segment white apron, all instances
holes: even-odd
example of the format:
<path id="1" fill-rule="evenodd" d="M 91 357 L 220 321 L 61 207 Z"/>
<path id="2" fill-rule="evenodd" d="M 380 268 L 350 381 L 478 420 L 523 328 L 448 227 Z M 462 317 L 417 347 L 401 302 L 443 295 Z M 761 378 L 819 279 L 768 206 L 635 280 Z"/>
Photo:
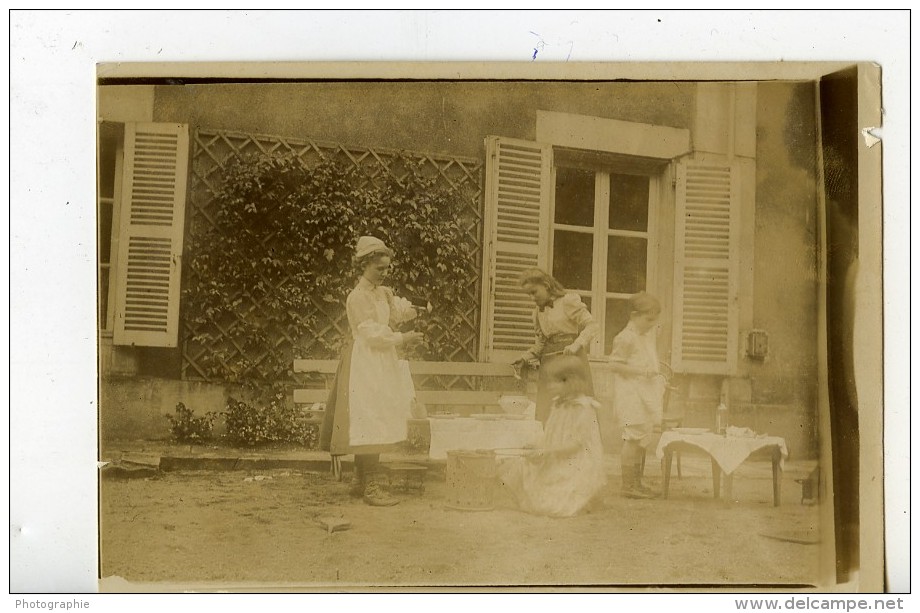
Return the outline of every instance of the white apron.
<path id="1" fill-rule="evenodd" d="M 349 444 L 353 446 L 387 444 L 403 441 L 407 439 L 407 422 L 411 415 L 411 408 L 414 390 L 397 355 L 395 339 L 399 336 L 389 327 L 390 315 L 389 300 L 383 288 L 371 291 L 374 296 L 372 313 L 366 312 L 365 319 L 355 326 L 349 383 Z M 398 311 L 404 305 L 396 304 Z"/>

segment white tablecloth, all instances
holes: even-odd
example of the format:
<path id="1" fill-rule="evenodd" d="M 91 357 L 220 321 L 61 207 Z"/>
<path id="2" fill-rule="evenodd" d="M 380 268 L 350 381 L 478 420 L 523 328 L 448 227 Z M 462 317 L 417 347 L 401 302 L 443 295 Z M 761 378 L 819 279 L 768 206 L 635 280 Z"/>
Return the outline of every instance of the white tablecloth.
<path id="1" fill-rule="evenodd" d="M 485 420 L 473 418 L 428 418 L 431 433 L 429 453 L 430 459 L 446 459 L 448 450 L 465 450 L 519 448 L 540 444 L 543 436 L 542 424 L 534 419 L 503 419 Z"/>
<path id="2" fill-rule="evenodd" d="M 750 437 L 725 436 L 712 433 L 691 434 L 667 431 L 661 435 L 656 451 L 656 455 L 660 460 L 664 455 L 664 447 L 673 442 L 678 441 L 695 446 L 708 453 L 717 463 L 725 474 L 731 474 L 754 452 L 765 447 L 778 446 L 781 453 L 781 468 L 782 460 L 789 456 L 785 440 L 781 437 L 763 435 Z"/>

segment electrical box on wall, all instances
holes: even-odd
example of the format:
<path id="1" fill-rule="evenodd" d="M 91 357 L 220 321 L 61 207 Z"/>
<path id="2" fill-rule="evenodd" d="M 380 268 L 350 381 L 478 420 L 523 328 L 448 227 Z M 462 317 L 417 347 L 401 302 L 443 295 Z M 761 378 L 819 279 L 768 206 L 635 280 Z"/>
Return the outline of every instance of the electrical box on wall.
<path id="1" fill-rule="evenodd" d="M 747 343 L 747 354 L 750 359 L 762 360 L 766 358 L 768 351 L 768 333 L 764 330 L 752 330 L 748 332 Z"/>

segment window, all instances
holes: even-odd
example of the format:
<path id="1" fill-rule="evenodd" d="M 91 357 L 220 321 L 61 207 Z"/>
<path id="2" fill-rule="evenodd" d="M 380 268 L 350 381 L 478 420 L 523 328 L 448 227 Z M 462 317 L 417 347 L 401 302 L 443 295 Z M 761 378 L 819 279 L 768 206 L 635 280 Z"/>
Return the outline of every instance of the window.
<path id="1" fill-rule="evenodd" d="M 112 334 L 113 344 L 164 347 L 176 347 L 178 338 L 179 290 L 188 158 L 188 131 L 185 125 L 153 123 L 134 123 L 120 124 L 103 122 L 100 126 L 97 165 L 98 269 L 99 328 L 102 335 Z"/>
<path id="2" fill-rule="evenodd" d="M 551 252 L 552 274 L 568 289 L 577 292 L 588 306 L 601 328 L 601 334 L 592 347 L 591 354 L 604 356 L 611 351 L 613 338 L 628 322 L 626 301 L 631 294 L 649 289 L 654 255 L 654 228 L 650 227 L 650 220 L 654 220 L 655 203 L 657 198 L 657 180 L 647 175 L 622 173 L 608 168 L 596 169 L 558 165 L 555 169 L 555 186 Z"/>
<path id="3" fill-rule="evenodd" d="M 98 326 L 103 335 L 111 336 L 114 305 L 114 295 L 110 290 L 111 283 L 113 234 L 117 229 L 115 219 L 116 202 L 120 199 L 121 177 L 123 162 L 123 123 L 102 122 L 99 126 L 97 160 L 97 278 L 98 300 Z"/>
<path id="4" fill-rule="evenodd" d="M 642 289 L 664 296 L 671 291 L 662 313 L 671 321 L 670 336 L 661 342 L 671 346 L 671 366 L 677 371 L 690 373 L 731 374 L 736 370 L 739 326 L 738 295 L 740 189 L 738 163 L 722 157 L 676 161 L 604 152 L 585 152 L 528 141 L 489 136 L 487 140 L 482 309 L 484 325 L 481 354 L 485 360 L 500 362 L 513 360 L 534 341 L 533 307 L 517 283 L 519 271 L 533 265 L 551 271 L 567 289 L 580 294 L 602 329 L 601 337 L 592 345 L 591 354 L 598 357 L 610 351 L 613 338 L 627 323 L 626 298 Z M 673 260 L 659 263 L 659 244 L 674 240 Z M 669 224 L 672 220 L 674 233 L 660 236 L 658 217 Z M 676 176 L 674 188 L 666 177 Z M 662 202 L 671 203 L 661 214 Z"/>

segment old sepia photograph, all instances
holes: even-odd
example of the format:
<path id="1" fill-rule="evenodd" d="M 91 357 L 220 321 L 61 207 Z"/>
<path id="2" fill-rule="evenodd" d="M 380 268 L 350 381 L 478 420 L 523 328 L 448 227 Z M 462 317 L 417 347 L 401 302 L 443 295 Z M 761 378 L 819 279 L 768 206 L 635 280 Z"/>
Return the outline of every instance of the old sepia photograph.
<path id="1" fill-rule="evenodd" d="M 97 194 L 99 573 L 101 591 L 280 589 L 312 591 L 423 590 L 561 590 L 830 591 L 856 580 L 860 591 L 884 590 L 881 459 L 866 451 L 881 448 L 881 151 L 861 129 L 881 124 L 881 70 L 870 62 L 785 65 L 565 64 L 199 65 L 99 64 L 97 72 Z"/>

